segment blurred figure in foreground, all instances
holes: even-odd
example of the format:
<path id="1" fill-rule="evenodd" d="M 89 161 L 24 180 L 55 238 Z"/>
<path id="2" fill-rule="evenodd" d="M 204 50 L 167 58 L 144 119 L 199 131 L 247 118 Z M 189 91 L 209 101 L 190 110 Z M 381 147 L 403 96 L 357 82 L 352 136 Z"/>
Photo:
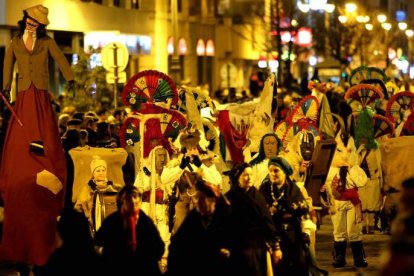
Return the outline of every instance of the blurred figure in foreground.
<path id="1" fill-rule="evenodd" d="M 151 276 L 162 275 L 158 264 L 164 252 L 164 244 L 156 227 L 153 222 L 144 212 L 140 212 L 141 200 L 142 195 L 136 187 L 128 185 L 123 187 L 119 192 L 117 196 L 117 210 L 105 219 L 102 225 L 96 233 L 95 238 L 95 242 L 97 246 L 102 247 L 102 255 L 104 266 L 104 271 L 103 275 L 146 275 Z"/>
<path id="2" fill-rule="evenodd" d="M 393 223 L 391 233 L 392 237 L 389 251 L 389 257 L 384 266 L 381 275 L 393 275 L 397 276 L 410 275 L 414 275 L 414 178 L 410 178 L 403 182 L 402 187 L 403 187 L 399 209 L 396 219 Z"/>

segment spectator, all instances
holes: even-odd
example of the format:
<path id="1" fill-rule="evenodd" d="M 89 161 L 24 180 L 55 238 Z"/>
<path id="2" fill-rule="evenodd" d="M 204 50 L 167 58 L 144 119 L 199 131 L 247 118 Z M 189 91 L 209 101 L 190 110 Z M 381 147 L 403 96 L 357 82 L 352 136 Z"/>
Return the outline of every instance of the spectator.
<path id="1" fill-rule="evenodd" d="M 116 139 L 114 139 L 111 135 L 109 124 L 106 122 L 102 121 L 97 123 L 97 138 L 96 145 L 97 147 L 110 148 L 114 148 L 118 147 Z"/>

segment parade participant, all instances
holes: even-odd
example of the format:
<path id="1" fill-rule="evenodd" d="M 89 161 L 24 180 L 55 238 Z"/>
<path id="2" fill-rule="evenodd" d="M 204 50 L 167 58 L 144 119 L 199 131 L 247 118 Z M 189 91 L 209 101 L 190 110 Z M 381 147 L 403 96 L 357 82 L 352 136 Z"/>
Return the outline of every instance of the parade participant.
<path id="1" fill-rule="evenodd" d="M 280 250 L 278 234 L 270 216 L 264 197 L 253 185 L 252 178 L 252 167 L 247 163 L 242 163 L 234 166 L 230 172 L 231 190 L 225 194 L 231 205 L 231 213 L 229 219 L 230 230 L 233 235 L 231 240 L 230 251 L 234 273 L 233 275 L 268 275 L 267 272 L 272 270 L 272 263 L 269 263 L 268 250 L 272 250 L 272 257 L 273 263 L 279 263 L 282 258 L 282 251 Z"/>
<path id="2" fill-rule="evenodd" d="M 215 186 L 210 185 L 198 177 L 195 182 L 196 192 L 194 196 L 194 203 L 195 207 L 185 219 L 181 226 L 171 240 L 170 250 L 168 258 L 168 271 L 167 275 L 197 275 L 204 276 L 211 275 L 232 275 L 230 268 L 230 262 L 231 254 L 228 243 L 230 238 L 230 234 L 227 230 L 226 224 L 228 220 L 228 206 Z"/>
<path id="3" fill-rule="evenodd" d="M 316 233 L 318 218 L 313 205 L 313 200 L 305 187 L 305 183 L 309 174 L 309 169 L 315 145 L 318 138 L 314 136 L 312 132 L 304 129 L 303 129 L 295 135 L 292 141 L 288 144 L 283 156 L 292 168 L 294 172 L 289 177 L 292 181 L 296 183 L 300 190 L 307 204 L 309 213 L 302 217 L 301 223 L 303 232 L 309 235 L 310 240 L 309 249 L 314 256 L 315 253 Z"/>
<path id="4" fill-rule="evenodd" d="M 170 236 L 168 220 L 168 196 L 171 192 L 168 187 L 161 183 L 161 174 L 166 164 L 168 163 L 169 159 L 168 151 L 165 148 L 158 146 L 152 149 L 145 163 L 143 178 L 142 180 L 137 176 L 134 185 L 141 191 L 143 191 L 142 198 L 141 210 L 147 214 L 154 222 L 158 230 L 165 245 L 165 249 L 163 257 L 161 261 L 161 270 L 165 271 L 167 263 L 168 249 L 170 242 Z"/>
<path id="5" fill-rule="evenodd" d="M 303 233 L 301 226 L 302 219 L 308 212 L 308 207 L 305 199 L 296 182 L 292 181 L 289 176 L 294 172 L 286 159 L 282 157 L 276 157 L 270 159 L 268 163 L 268 176 L 260 187 L 260 191 L 264 196 L 274 223 L 281 237 L 281 247 L 284 257 L 280 265 L 276 267 L 277 273 L 283 275 L 287 273 L 292 273 L 295 275 L 309 275 L 312 270 L 312 275 L 321 275 L 325 273 L 312 262 L 308 247 L 310 239 L 308 234 Z"/>
<path id="6" fill-rule="evenodd" d="M 196 130 L 192 131 L 187 129 L 187 132 L 182 134 L 179 139 L 182 148 L 181 153 L 178 157 L 167 164 L 164 168 L 161 175 L 161 183 L 167 187 L 173 192 L 178 188 L 179 199 L 175 206 L 175 214 L 174 223 L 172 231 L 173 235 L 176 232 L 186 216 L 192 208 L 191 195 L 192 193 L 191 188 L 194 184 L 194 180 L 191 174 L 196 173 L 201 175 L 202 179 L 213 185 L 217 186 L 219 190 L 221 190 L 222 178 L 214 164 L 204 164 L 202 160 L 203 156 L 203 152 L 199 145 L 200 137 L 200 132 Z"/>
<path id="7" fill-rule="evenodd" d="M 312 91 L 312 95 L 316 97 L 319 103 L 319 109 L 318 128 L 321 132 L 323 134 L 323 138 L 334 138 L 335 136 L 333 129 L 334 124 L 330 106 L 326 93 L 328 88 L 327 83 L 321 82 L 317 80 L 311 80 L 308 84 L 308 88 Z"/>
<path id="8" fill-rule="evenodd" d="M 346 264 L 346 251 L 347 241 L 350 242 L 354 260 L 355 267 L 366 267 L 368 264 L 365 259 L 365 253 L 363 249 L 362 234 L 362 210 L 361 201 L 359 196 L 358 189 L 366 184 L 367 180 L 366 173 L 357 165 L 357 158 L 354 157 L 355 153 L 355 149 L 352 138 L 347 141 L 343 139 L 340 135 L 336 138 L 337 144 L 337 148 L 326 181 L 326 189 L 333 206 L 331 216 L 333 225 L 334 245 L 333 255 L 334 259 L 332 265 L 336 268 L 344 267 Z"/>
<path id="9" fill-rule="evenodd" d="M 58 63 L 65 79 L 72 84 L 74 77 L 68 62 L 54 40 L 46 34 L 46 27 L 49 23 L 48 16 L 48 9 L 40 4 L 23 10 L 23 20 L 18 22 L 19 28 L 19 34 L 13 38 L 5 53 L 3 76 L 3 93 L 9 95 L 12 83 L 13 69 L 16 61 L 19 73 L 17 97 L 14 110 L 16 114 L 10 120 L 4 147 L 2 167 L 0 173 L 0 188 L 5 207 L 5 216 L 2 240 L 0 252 L 2 259 L 6 259 L 31 264 L 40 265 L 44 264 L 55 247 L 55 242 L 57 218 L 63 206 L 66 177 L 66 167 L 64 153 L 60 139 L 55 116 L 52 109 L 50 95 L 47 90 L 49 83 L 48 61 L 49 55 Z"/>
<path id="10" fill-rule="evenodd" d="M 268 173 L 268 168 L 267 164 L 270 158 L 276 157 L 282 150 L 283 145 L 279 137 L 274 133 L 267 133 L 261 138 L 260 144 L 259 151 L 250 162 L 253 170 L 253 175 L 254 179 L 253 181 L 254 185 L 258 190 Z"/>
<path id="11" fill-rule="evenodd" d="M 383 203 L 383 197 L 382 193 L 383 187 L 383 180 L 381 164 L 381 152 L 377 141 L 374 136 L 374 127 L 372 124 L 373 111 L 369 108 L 363 108 L 358 114 L 355 129 L 355 143 L 357 147 L 357 153 L 359 157 L 359 162 L 360 166 L 365 172 L 368 178 L 366 185 L 360 188 L 359 192 L 362 204 L 362 211 L 367 214 L 364 217 L 366 228 L 366 233 L 370 233 L 372 229 L 376 230 L 380 230 L 378 223 Z"/>
<path id="12" fill-rule="evenodd" d="M 118 209 L 104 220 L 102 225 L 96 233 L 95 238 L 95 244 L 102 248 L 102 256 L 104 272 L 103 275 L 147 275 L 156 276 L 161 274 L 158 262 L 160 261 L 164 251 L 164 244 L 156 227 L 153 222 L 144 212 L 140 211 L 141 201 L 141 194 L 136 186 L 128 185 L 122 188 L 118 193 L 116 203 Z"/>
<path id="13" fill-rule="evenodd" d="M 83 212 L 93 226 L 92 214 L 93 202 L 93 195 L 95 191 L 99 191 L 103 193 L 110 193 L 115 194 L 122 188 L 118 185 L 107 179 L 107 165 L 106 161 L 102 159 L 98 156 L 94 156 L 90 164 L 90 168 L 92 176 L 88 183 L 83 187 L 75 204 L 75 209 L 81 212 Z"/>
<path id="14" fill-rule="evenodd" d="M 283 155 L 291 166 L 293 170 L 293 174 L 289 177 L 297 182 L 305 182 L 309 172 L 309 168 L 314 149 L 316 143 L 320 138 L 314 135 L 310 130 L 303 129 L 296 134 L 291 142 L 287 146 L 286 153 Z"/>

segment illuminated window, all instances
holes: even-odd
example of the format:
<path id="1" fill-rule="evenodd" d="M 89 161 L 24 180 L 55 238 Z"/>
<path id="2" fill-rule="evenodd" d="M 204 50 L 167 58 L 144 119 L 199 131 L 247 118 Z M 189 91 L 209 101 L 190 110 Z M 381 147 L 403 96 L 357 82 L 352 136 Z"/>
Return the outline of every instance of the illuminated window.
<path id="1" fill-rule="evenodd" d="M 173 55 L 174 53 L 174 39 L 173 37 L 169 37 L 167 44 L 167 51 L 169 55 Z"/>
<path id="2" fill-rule="evenodd" d="M 186 42 L 184 38 L 180 38 L 178 42 L 178 54 L 181 55 L 186 55 L 187 53 L 187 46 Z"/>
<path id="3" fill-rule="evenodd" d="M 203 39 L 199 39 L 197 43 L 196 50 L 197 55 L 200 56 L 204 56 L 205 54 L 205 44 Z"/>
<path id="4" fill-rule="evenodd" d="M 206 48 L 206 55 L 209 56 L 214 56 L 215 54 L 215 46 L 213 40 L 209 39 L 208 41 L 207 39 Z"/>
<path id="5" fill-rule="evenodd" d="M 140 4 L 139 6 L 139 0 L 131 0 L 131 9 L 139 9 Z"/>

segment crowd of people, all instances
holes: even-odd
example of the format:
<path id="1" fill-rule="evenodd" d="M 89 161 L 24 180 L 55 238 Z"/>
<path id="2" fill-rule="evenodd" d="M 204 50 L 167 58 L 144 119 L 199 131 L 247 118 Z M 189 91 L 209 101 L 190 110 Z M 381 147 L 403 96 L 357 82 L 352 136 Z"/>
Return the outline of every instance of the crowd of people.
<path id="1" fill-rule="evenodd" d="M 355 267 L 364 267 L 368 265 L 363 247 L 363 221 L 367 223 L 366 234 L 375 229 L 388 233 L 391 225 L 390 217 L 381 217 L 382 201 L 381 167 L 377 140 L 367 134 L 366 129 L 361 135 L 357 121 L 353 130 L 348 130 L 341 116 L 333 116 L 332 138 L 324 132 L 319 138 L 309 130 L 302 130 L 286 144 L 286 137 L 278 137 L 277 131 L 264 134 L 260 140 L 258 151 L 252 153 L 241 163 L 226 163 L 226 171 L 209 157 L 209 149 L 200 145 L 203 133 L 190 125 L 181 131 L 176 140 L 179 149 L 172 154 L 162 146 L 153 147 L 144 162 L 142 175 L 132 170 L 133 180 L 125 181 L 123 188 L 107 179 L 107 162 L 96 155 L 91 162 L 91 178 L 74 203 L 72 191 L 74 167 L 70 154 L 71 150 L 78 147 L 103 148 L 121 148 L 120 129 L 128 117 L 128 109 L 120 108 L 110 112 L 105 110 L 78 112 L 72 107 L 62 108 L 57 120 L 59 134 L 65 154 L 68 172 L 66 185 L 65 207 L 58 224 L 60 239 L 59 246 L 45 263 L 34 268 L 36 275 L 54 275 L 70 271 L 70 261 L 81 261 L 74 251 L 83 250 L 82 261 L 89 259 L 86 269 L 89 275 L 100 273 L 107 275 L 136 270 L 147 275 L 193 275 L 194 271 L 201 275 L 237 273 L 235 275 L 266 275 L 270 272 L 283 275 L 293 271 L 298 275 L 327 275 L 326 271 L 318 266 L 315 253 L 315 234 L 318 224 L 312 200 L 305 186 L 314 147 L 318 139 L 335 138 L 336 150 L 325 182 L 320 189 L 320 196 L 329 208 L 334 228 L 333 267 L 338 268 L 346 266 L 346 246 L 350 241 Z M 109 213 L 98 229 L 93 221 L 92 197 L 95 191 L 116 193 L 116 209 Z M 298 101 L 289 104 L 285 119 L 290 115 Z M 352 109 L 340 101 L 343 113 Z M 371 180 L 371 189 L 363 190 Z M 376 219 L 366 220 L 372 213 Z M 280 104 L 274 114 L 285 106 Z M 382 222 L 388 228 L 381 227 Z M 28 269 L 23 266 L 22 272 Z"/>
<path id="2" fill-rule="evenodd" d="M 315 233 L 321 222 L 321 208 L 329 211 L 333 226 L 333 268 L 346 267 L 346 246 L 350 242 L 355 268 L 368 267 L 363 244 L 363 234 L 376 230 L 393 234 L 391 261 L 412 248 L 412 180 L 404 181 L 401 212 L 396 213 L 397 205 L 387 204 L 387 194 L 401 192 L 384 184 L 380 144 L 393 136 L 412 136 L 414 100 L 390 115 L 388 106 L 398 92 L 394 86 L 376 86 L 369 80 L 355 82 L 351 76 L 346 92 L 333 85 L 314 80 L 309 82 L 305 89 L 278 93 L 274 74 L 270 74 L 255 100 L 221 107 L 219 102 L 210 112 L 214 115 L 203 122 L 200 111 L 203 102 L 201 93 L 196 98 L 189 92 L 182 98 L 181 109 L 168 110 L 172 106 L 177 106 L 178 97 L 171 91 L 145 103 L 137 102 L 137 86 L 125 97 L 136 110 L 132 111 L 126 106 L 110 112 L 104 109 L 82 113 L 71 107 L 63 107 L 56 118 L 47 89 L 47 73 L 38 76 L 28 72 L 19 81 L 19 92 L 8 125 L 1 162 L 0 187 L 4 216 L 0 258 L 17 262 L 21 275 L 126 275 L 288 275 L 328 275 L 317 263 Z M 24 10 L 24 18 L 19 22 L 20 32 L 6 52 L 3 92 L 7 97 L 11 87 L 11 71 L 16 60 L 23 73 L 33 65 L 23 63 L 35 56 L 45 73 L 48 53 L 60 64 L 66 80 L 72 83 L 74 78 L 69 66 L 53 40 L 46 35 L 45 28 L 49 23 L 47 8 L 40 5 Z M 71 151 L 84 147 L 114 149 L 123 146 L 130 152 L 123 168 L 122 184 L 107 178 L 111 157 L 94 156 L 89 164 L 81 164 L 90 168 L 90 178 L 77 196 L 73 194 L 75 166 Z M 111 196 L 115 207 L 104 214 L 103 221 L 98 223 L 96 212 L 103 212 L 96 204 L 105 200 L 104 194 Z M 319 140 L 330 141 L 333 150 L 319 153 L 315 150 Z M 324 176 L 322 183 L 313 180 L 313 168 L 323 167 L 319 174 Z M 140 121 L 140 103 L 148 116 L 148 126 Z M 388 264 L 383 271 L 400 272 Z M 414 99 L 410 93 L 403 92 L 404 97 Z M 127 125 L 131 118 L 139 123 Z"/>

